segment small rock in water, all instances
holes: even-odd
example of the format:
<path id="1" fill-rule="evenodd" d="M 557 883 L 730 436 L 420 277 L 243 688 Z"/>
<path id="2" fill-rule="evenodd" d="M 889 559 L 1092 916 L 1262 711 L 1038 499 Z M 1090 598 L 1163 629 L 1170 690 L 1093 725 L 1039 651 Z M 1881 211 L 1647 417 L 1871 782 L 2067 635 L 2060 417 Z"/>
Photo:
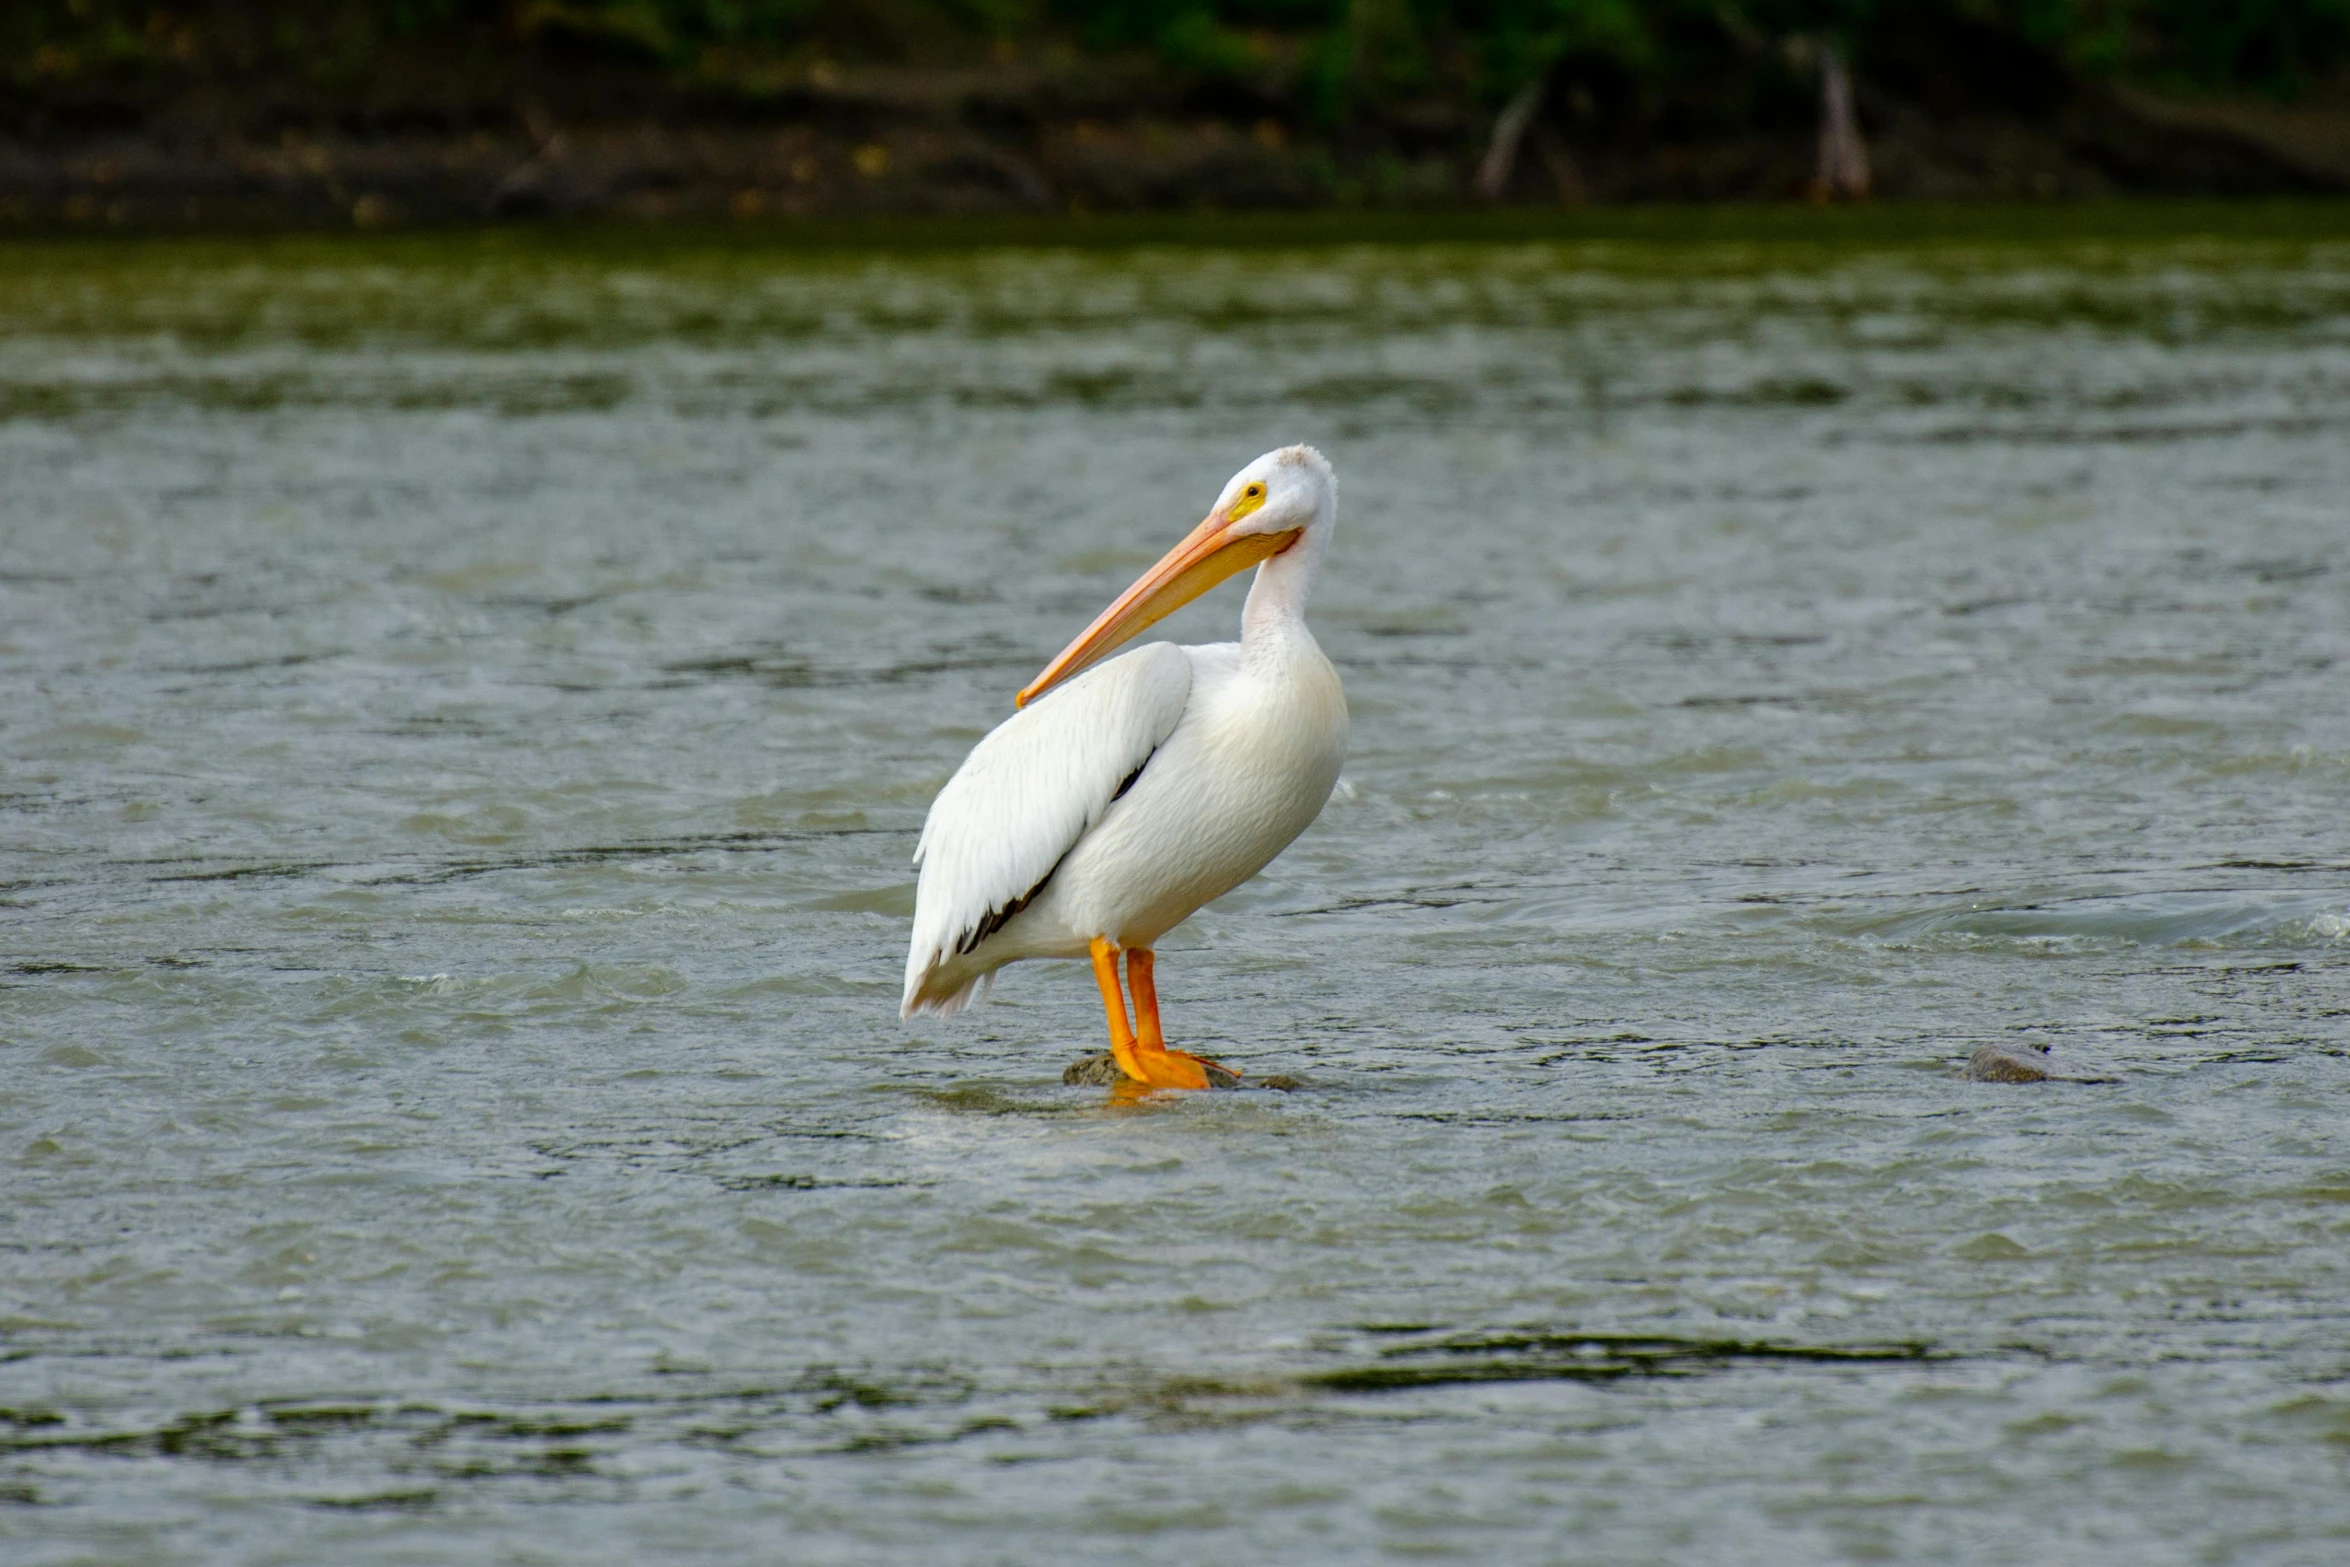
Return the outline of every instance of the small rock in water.
<path id="1" fill-rule="evenodd" d="M 1064 1071 L 1062 1080 L 1065 1085 L 1074 1086 L 1108 1087 L 1121 1080 L 1123 1074 L 1111 1053 L 1104 1051 L 1083 1058 L 1069 1065 Z"/>
<path id="2" fill-rule="evenodd" d="M 1976 1046 L 1962 1075 L 1970 1081 L 2016 1083 L 2048 1081 L 2081 1084 L 2110 1084 L 2120 1081 L 2115 1077 L 2071 1074 L 2056 1070 L 2047 1044 L 2035 1041 L 2021 1041 L 2007 1044 L 1986 1043 Z"/>
<path id="3" fill-rule="evenodd" d="M 1066 1086 L 1112 1087 L 1124 1078 L 1113 1054 L 1104 1051 L 1083 1058 L 1065 1068 L 1062 1079 Z M 1241 1075 L 1210 1062 L 1206 1067 L 1210 1089 L 1236 1089 L 1242 1086 Z M 1294 1079 L 1267 1079 L 1266 1087 L 1295 1087 Z"/>
<path id="4" fill-rule="evenodd" d="M 2014 1083 L 2047 1081 L 2051 1078 L 2046 1045 L 2028 1043 L 2007 1046 L 1984 1043 L 1972 1052 L 1964 1074 L 1970 1081 Z"/>

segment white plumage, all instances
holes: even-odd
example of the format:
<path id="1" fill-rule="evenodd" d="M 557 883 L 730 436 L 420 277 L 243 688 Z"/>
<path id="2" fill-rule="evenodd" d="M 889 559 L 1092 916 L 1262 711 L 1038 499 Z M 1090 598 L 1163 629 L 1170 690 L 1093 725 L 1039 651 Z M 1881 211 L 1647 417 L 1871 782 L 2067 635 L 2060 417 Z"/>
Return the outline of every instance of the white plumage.
<path id="1" fill-rule="evenodd" d="M 1024 957 L 1084 957 L 1098 940 L 1143 957 L 1159 937 L 1204 904 L 1254 875 L 1315 818 L 1334 784 L 1346 750 L 1347 714 L 1339 679 L 1304 624 L 1303 605 L 1335 524 L 1335 481 L 1327 462 L 1308 447 L 1269 452 L 1234 476 L 1206 521 L 1121 598 L 1022 695 L 1043 692 L 978 743 L 932 805 L 915 856 L 920 875 L 902 1011 L 958 1011 L 1002 965 Z M 1185 647 L 1157 642 L 1086 668 L 1164 614 L 1249 562 L 1261 562 L 1243 616 L 1241 642 Z"/>
<path id="2" fill-rule="evenodd" d="M 920 877 L 903 1010 L 959 1011 L 996 963 L 976 964 L 977 948 L 1002 927 L 997 920 L 1019 917 L 1026 901 L 1118 799 L 1119 792 L 1171 735 L 1183 717 L 1193 682 L 1192 663 L 1174 643 L 1154 643 L 1096 667 L 1005 721 L 978 744 L 933 803 L 914 856 Z M 1070 955 L 1083 955 L 1088 937 L 1078 936 Z"/>

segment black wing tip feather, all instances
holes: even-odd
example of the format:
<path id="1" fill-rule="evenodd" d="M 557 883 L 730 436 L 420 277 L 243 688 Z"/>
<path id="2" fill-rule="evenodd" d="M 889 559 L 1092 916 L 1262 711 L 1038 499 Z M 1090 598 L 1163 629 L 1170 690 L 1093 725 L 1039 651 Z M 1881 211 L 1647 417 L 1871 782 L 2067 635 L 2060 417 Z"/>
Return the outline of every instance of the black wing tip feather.
<path id="1" fill-rule="evenodd" d="M 955 951 L 958 956 L 970 954 L 1023 910 L 1044 888 L 1050 877 L 1050 872 L 1047 877 L 1021 896 L 1010 901 L 999 909 L 990 909 L 956 944 Z"/>

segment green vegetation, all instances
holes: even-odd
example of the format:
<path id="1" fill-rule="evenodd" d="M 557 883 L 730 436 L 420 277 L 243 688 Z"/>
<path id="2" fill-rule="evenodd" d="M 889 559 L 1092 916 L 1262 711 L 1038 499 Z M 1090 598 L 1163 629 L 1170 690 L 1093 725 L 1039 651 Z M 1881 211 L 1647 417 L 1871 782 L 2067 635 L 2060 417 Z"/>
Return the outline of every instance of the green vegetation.
<path id="1" fill-rule="evenodd" d="M 150 93 L 192 79 L 278 83 L 325 95 L 365 94 L 385 71 L 414 72 L 427 61 L 459 82 L 494 82 L 522 58 L 590 59 L 660 74 L 675 83 L 740 83 L 812 63 L 941 65 L 1097 54 L 1144 56 L 1197 82 L 1332 124 L 1369 103 L 1430 96 L 1494 103 L 1553 67 L 1629 93 L 1673 92 L 1718 72 L 1724 55 L 1784 50 L 1791 39 L 1839 39 L 1865 74 L 1872 45 L 1921 0 L 1197 0 L 168 0 L 15 0 L 0 9 L 0 79 L 43 98 Z M 2350 0 L 1947 0 L 1952 13 L 2027 41 L 2083 70 L 2167 87 L 2293 95 L 2350 61 Z"/>

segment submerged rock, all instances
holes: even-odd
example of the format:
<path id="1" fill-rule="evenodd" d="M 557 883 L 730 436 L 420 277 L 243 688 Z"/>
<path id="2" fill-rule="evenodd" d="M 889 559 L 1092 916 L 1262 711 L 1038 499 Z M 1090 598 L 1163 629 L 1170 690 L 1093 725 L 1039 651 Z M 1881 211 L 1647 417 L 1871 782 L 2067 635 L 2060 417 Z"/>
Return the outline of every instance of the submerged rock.
<path id="1" fill-rule="evenodd" d="M 2037 1044 L 2002 1046 L 1985 1043 L 1972 1052 L 1963 1076 L 1972 1081 L 2016 1083 L 2045 1081 L 2050 1079 L 2048 1046 Z"/>
<path id="2" fill-rule="evenodd" d="M 2118 1080 L 2110 1077 L 2069 1075 L 2055 1070 L 2048 1044 L 2030 1041 L 2022 1041 L 2009 1044 L 1984 1043 L 1975 1048 L 1962 1075 L 1973 1082 L 2020 1083 L 2051 1081 L 2077 1083 L 2111 1083 Z"/>
<path id="3" fill-rule="evenodd" d="M 1070 1064 L 1064 1071 L 1062 1080 L 1065 1085 L 1074 1086 L 1108 1087 L 1120 1081 L 1123 1075 L 1111 1053 L 1105 1051 L 1090 1055 Z"/>
<path id="4" fill-rule="evenodd" d="M 1064 1085 L 1103 1087 L 1113 1086 L 1126 1080 L 1111 1052 L 1103 1051 L 1080 1059 L 1065 1068 L 1062 1078 Z M 1207 1068 L 1210 1089 L 1237 1089 L 1243 1086 L 1241 1075 L 1210 1063 Z M 1295 1079 L 1273 1078 L 1265 1080 L 1264 1087 L 1294 1088 Z"/>

